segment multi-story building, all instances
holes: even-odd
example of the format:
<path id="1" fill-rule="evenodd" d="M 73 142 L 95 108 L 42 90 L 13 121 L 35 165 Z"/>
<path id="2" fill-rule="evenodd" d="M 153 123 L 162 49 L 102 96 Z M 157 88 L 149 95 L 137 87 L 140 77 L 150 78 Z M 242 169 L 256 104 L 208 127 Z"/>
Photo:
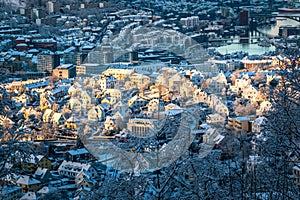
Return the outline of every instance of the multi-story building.
<path id="1" fill-rule="evenodd" d="M 227 127 L 231 129 L 233 129 L 237 131 L 241 131 L 250 132 L 252 129 L 252 121 L 255 120 L 255 117 L 228 117 L 228 122 Z"/>
<path id="2" fill-rule="evenodd" d="M 57 41 L 56 41 L 53 39 L 34 39 L 36 40 L 32 40 L 32 45 L 33 43 L 34 48 L 41 49 L 46 49 L 55 50 L 57 46 Z"/>
<path id="3" fill-rule="evenodd" d="M 130 119 L 128 123 L 127 124 L 127 128 L 130 132 L 130 133 L 136 137 L 149 137 L 149 136 L 154 134 L 155 130 L 155 121 L 156 123 L 157 119 L 148 119 L 140 118 L 136 118 L 134 119 Z"/>
<path id="4" fill-rule="evenodd" d="M 72 52 L 68 53 L 65 53 L 64 56 L 64 63 L 67 64 L 81 65 L 84 59 L 84 58 L 83 54 L 76 52 Z"/>
<path id="5" fill-rule="evenodd" d="M 77 162 L 73 162 L 64 160 L 61 164 L 58 169 L 58 173 L 61 175 L 66 176 L 64 177 L 74 178 L 84 170 L 89 172 L 90 174 L 91 172 L 92 177 L 95 177 L 97 173 L 95 169 L 89 164 L 86 164 Z"/>
<path id="6" fill-rule="evenodd" d="M 248 26 L 249 24 L 249 11 L 247 10 L 242 10 L 239 14 L 239 26 Z"/>
<path id="7" fill-rule="evenodd" d="M 42 72 L 46 71 L 50 72 L 60 64 L 60 60 L 59 55 L 56 54 L 50 51 L 42 51 L 37 57 L 37 71 Z"/>
<path id="8" fill-rule="evenodd" d="M 57 67 L 57 68 L 53 70 L 53 76 L 58 77 L 60 79 L 67 79 L 72 78 L 76 76 L 76 69 L 75 65 L 71 64 L 64 64 Z"/>
<path id="9" fill-rule="evenodd" d="M 76 67 L 76 71 L 77 75 L 94 75 L 101 74 L 106 68 L 106 66 L 104 65 L 102 65 L 94 63 L 84 63 L 86 64 L 77 65 Z"/>
<path id="10" fill-rule="evenodd" d="M 109 76 L 113 76 L 119 80 L 123 80 L 124 78 L 128 77 L 134 73 L 134 70 L 132 69 L 118 69 L 110 68 L 106 70 L 103 73 L 104 75 Z"/>

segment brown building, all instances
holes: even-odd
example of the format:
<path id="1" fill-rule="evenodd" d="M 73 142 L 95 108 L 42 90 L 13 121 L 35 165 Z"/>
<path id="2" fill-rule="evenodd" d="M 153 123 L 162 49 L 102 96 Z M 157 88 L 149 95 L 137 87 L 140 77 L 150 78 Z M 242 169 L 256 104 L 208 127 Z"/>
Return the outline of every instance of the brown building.
<path id="1" fill-rule="evenodd" d="M 18 179 L 16 183 L 17 183 L 17 185 L 22 187 L 22 191 L 25 192 L 31 191 L 35 192 L 39 190 L 40 188 L 40 186 L 41 182 L 29 176 L 25 175 L 21 175 L 19 179 Z"/>
<path id="2" fill-rule="evenodd" d="M 56 50 L 57 44 L 57 42 L 53 39 L 34 39 L 36 40 L 32 40 L 32 45 L 33 43 L 34 48 L 41 49 L 45 49 Z"/>
<path id="3" fill-rule="evenodd" d="M 53 76 L 58 77 L 60 79 L 65 79 L 72 78 L 76 76 L 76 66 L 72 64 L 64 64 L 57 67 L 57 68 L 53 70 Z"/>
<path id="4" fill-rule="evenodd" d="M 229 117 L 227 127 L 236 131 L 241 131 L 250 132 L 252 127 L 251 126 L 254 119 L 253 117 Z"/>
<path id="5" fill-rule="evenodd" d="M 247 10 L 242 10 L 241 12 L 240 10 L 239 17 L 239 26 L 248 26 L 249 24 L 249 11 Z"/>

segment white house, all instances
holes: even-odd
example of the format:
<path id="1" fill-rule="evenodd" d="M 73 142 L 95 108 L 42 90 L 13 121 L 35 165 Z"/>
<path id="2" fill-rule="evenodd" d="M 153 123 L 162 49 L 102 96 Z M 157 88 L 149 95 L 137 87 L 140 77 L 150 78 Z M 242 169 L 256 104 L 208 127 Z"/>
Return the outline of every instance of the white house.
<path id="1" fill-rule="evenodd" d="M 197 103 L 205 103 L 207 100 L 208 96 L 206 92 L 201 90 L 202 89 L 198 89 L 194 91 L 194 93 L 193 100 Z"/>
<path id="2" fill-rule="evenodd" d="M 217 124 L 224 125 L 225 123 L 226 118 L 223 116 L 217 113 L 213 114 L 207 115 L 206 119 L 206 123 L 209 124 Z"/>
<path id="3" fill-rule="evenodd" d="M 58 169 L 58 173 L 63 176 L 71 178 L 74 178 L 84 170 L 90 173 L 91 173 L 92 178 L 93 176 L 94 178 L 97 174 L 96 170 L 89 164 L 86 164 L 77 162 L 73 162 L 64 160 L 61 164 Z"/>

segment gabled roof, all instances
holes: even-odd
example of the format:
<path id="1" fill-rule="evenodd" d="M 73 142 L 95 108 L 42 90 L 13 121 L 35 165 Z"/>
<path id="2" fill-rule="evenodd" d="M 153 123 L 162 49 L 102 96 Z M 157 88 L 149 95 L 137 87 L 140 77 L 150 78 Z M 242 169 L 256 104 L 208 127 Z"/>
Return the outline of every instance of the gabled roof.
<path id="1" fill-rule="evenodd" d="M 45 186 L 36 192 L 39 194 L 46 194 L 50 192 L 55 190 L 57 188 L 49 186 Z"/>
<path id="2" fill-rule="evenodd" d="M 59 121 L 61 117 L 62 117 L 64 116 L 60 113 L 54 113 L 53 117 L 53 121 L 56 122 L 58 122 Z"/>
<path id="3" fill-rule="evenodd" d="M 67 171 L 77 171 L 78 169 L 78 172 L 82 170 L 89 170 L 91 166 L 90 164 L 81 163 L 77 162 L 73 162 L 64 160 L 59 167 L 58 171 L 66 170 Z"/>
<path id="4" fill-rule="evenodd" d="M 73 150 L 69 150 L 68 153 L 72 155 L 77 155 L 90 153 L 84 148 L 80 148 L 80 149 Z"/>
<path id="5" fill-rule="evenodd" d="M 54 111 L 51 109 L 46 109 L 43 116 L 45 117 L 49 117 Z"/>
<path id="6" fill-rule="evenodd" d="M 179 106 L 175 104 L 171 103 L 165 106 L 165 108 L 166 112 L 168 110 L 181 110 L 183 109 Z"/>
<path id="7" fill-rule="evenodd" d="M 41 183 L 41 182 L 35 179 L 30 177 L 31 176 L 23 175 L 17 180 L 16 184 L 17 182 L 17 184 L 28 185 L 32 185 Z"/>
<path id="8" fill-rule="evenodd" d="M 35 192 L 27 192 L 25 195 L 20 198 L 20 200 L 37 200 L 38 199 Z"/>
<path id="9" fill-rule="evenodd" d="M 43 179 L 46 174 L 49 170 L 50 169 L 44 168 L 37 167 L 39 168 L 36 170 L 34 175 L 39 177 L 39 178 Z"/>
<path id="10" fill-rule="evenodd" d="M 68 117 L 67 122 L 73 122 L 74 123 L 79 122 L 79 119 L 73 116 L 69 118 Z"/>
<path id="11" fill-rule="evenodd" d="M 31 154 L 27 159 L 24 159 L 24 162 L 29 163 L 35 164 L 45 157 L 46 156 L 40 155 L 34 156 L 36 155 Z"/>

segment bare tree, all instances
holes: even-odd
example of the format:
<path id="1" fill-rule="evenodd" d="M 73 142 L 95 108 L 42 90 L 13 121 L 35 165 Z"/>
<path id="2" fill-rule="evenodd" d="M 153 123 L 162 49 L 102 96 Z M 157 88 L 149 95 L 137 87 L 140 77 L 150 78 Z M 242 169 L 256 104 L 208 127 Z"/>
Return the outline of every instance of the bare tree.
<path id="1" fill-rule="evenodd" d="M 258 141 L 259 150 L 257 153 L 262 157 L 265 171 L 264 178 L 260 183 L 268 194 L 275 193 L 282 199 L 300 199 L 300 193 L 293 181 L 292 176 L 292 168 L 298 161 L 300 154 L 300 106 L 299 108 L 300 86 L 299 65 L 291 65 L 283 64 L 280 71 L 277 73 L 282 77 L 278 85 L 270 89 L 271 96 L 272 108 L 267 115 L 267 123 Z"/>

